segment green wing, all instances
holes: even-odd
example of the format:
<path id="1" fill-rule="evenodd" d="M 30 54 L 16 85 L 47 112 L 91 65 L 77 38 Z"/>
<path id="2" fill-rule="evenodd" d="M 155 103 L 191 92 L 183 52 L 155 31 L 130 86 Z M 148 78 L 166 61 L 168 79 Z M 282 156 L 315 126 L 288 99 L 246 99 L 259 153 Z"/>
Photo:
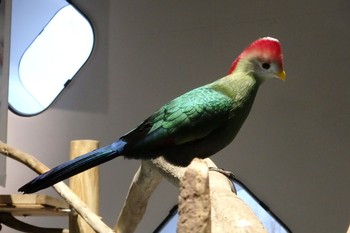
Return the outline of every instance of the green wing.
<path id="1" fill-rule="evenodd" d="M 206 86 L 193 90 L 171 101 L 156 112 L 135 129 L 120 139 L 127 141 L 127 147 L 130 148 L 130 153 L 133 153 L 158 150 L 159 148 L 179 145 L 190 142 L 202 139 L 212 132 L 225 124 L 231 116 L 233 103 L 229 97 Z"/>

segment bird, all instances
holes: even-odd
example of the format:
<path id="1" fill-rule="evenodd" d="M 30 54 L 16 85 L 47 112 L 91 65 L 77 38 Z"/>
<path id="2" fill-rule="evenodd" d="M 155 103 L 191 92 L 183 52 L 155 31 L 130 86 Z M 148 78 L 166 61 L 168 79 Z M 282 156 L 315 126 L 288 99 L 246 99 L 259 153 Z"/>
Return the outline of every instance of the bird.
<path id="1" fill-rule="evenodd" d="M 76 174 L 120 156 L 130 159 L 139 159 L 143 160 L 152 159 L 162 156 L 170 163 L 177 166 L 186 166 L 195 158 L 206 158 L 216 153 L 227 146 L 233 141 L 247 117 L 251 109 L 259 87 L 264 81 L 276 78 L 285 81 L 286 73 L 284 69 L 282 49 L 279 41 L 271 37 L 264 37 L 254 41 L 246 48 L 239 55 L 233 62 L 227 75 L 209 84 L 203 85 L 177 97 L 160 108 L 138 126 L 109 145 L 97 149 L 66 162 L 38 176 L 20 188 L 19 191 L 25 193 L 33 193 L 51 186 Z"/>

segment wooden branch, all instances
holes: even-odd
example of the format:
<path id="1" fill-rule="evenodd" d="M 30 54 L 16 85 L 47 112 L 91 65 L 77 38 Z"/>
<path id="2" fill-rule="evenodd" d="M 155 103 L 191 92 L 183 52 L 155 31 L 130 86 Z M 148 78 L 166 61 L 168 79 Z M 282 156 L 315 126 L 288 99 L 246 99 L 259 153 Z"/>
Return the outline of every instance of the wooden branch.
<path id="1" fill-rule="evenodd" d="M 135 175 L 128 192 L 126 200 L 122 210 L 119 216 L 116 224 L 114 230 L 118 233 L 129 233 L 134 232 L 137 226 L 141 220 L 145 212 L 149 198 L 153 192 L 162 180 L 162 176 L 156 170 L 152 169 L 149 162 L 142 160 L 139 168 Z"/>
<path id="2" fill-rule="evenodd" d="M 93 213 L 86 205 L 86 204 L 81 201 L 63 182 L 59 182 L 53 186 L 57 193 L 65 200 L 76 210 L 79 215 L 83 217 L 86 222 L 97 232 L 105 233 L 106 232 L 113 232 L 113 230 L 109 228 L 106 224 L 101 221 L 100 217 Z M 14 148 L 0 141 L 0 153 L 17 161 L 25 165 L 33 170 L 39 174 L 41 174 L 49 170 L 49 168 L 43 164 L 33 156 L 21 151 Z"/>

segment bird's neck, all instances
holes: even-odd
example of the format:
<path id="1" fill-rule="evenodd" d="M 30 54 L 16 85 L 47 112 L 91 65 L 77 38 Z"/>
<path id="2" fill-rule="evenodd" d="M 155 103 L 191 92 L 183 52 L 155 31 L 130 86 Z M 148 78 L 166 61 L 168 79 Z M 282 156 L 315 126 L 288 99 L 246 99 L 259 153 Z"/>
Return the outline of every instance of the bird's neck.
<path id="1" fill-rule="evenodd" d="M 252 97 L 254 98 L 258 88 L 260 84 L 252 75 L 252 73 L 241 72 L 237 71 L 214 82 L 210 84 L 212 88 L 228 96 L 236 103 L 242 103 L 246 101 Z"/>

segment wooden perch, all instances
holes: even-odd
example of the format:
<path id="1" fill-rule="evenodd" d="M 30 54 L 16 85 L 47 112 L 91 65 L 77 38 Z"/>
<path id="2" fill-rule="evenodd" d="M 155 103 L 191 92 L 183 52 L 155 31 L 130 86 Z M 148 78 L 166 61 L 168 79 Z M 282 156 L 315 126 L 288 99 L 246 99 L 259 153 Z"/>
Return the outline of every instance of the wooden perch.
<path id="1" fill-rule="evenodd" d="M 60 196 L 67 201 L 69 205 L 70 205 L 76 210 L 78 214 L 84 218 L 84 219 L 96 232 L 103 233 L 113 232 L 113 230 L 109 228 L 106 224 L 101 221 L 100 217 L 95 214 L 71 191 L 68 186 L 63 183 L 64 182 L 59 182 L 53 186 Z M 0 153 L 17 161 L 27 166 L 39 174 L 42 174 L 50 169 L 35 158 L 35 157 L 26 153 L 16 149 L 0 141 Z"/>
<path id="2" fill-rule="evenodd" d="M 220 173 L 216 172 L 209 172 L 209 182 L 211 209 L 210 208 L 211 220 L 211 232 L 216 233 L 267 233 L 262 224 L 253 212 L 231 189 L 231 182 L 227 177 Z M 149 197 L 158 184 L 158 182 L 152 183 L 152 176 L 158 176 L 157 172 L 166 178 L 170 182 L 178 188 L 187 168 L 185 167 L 178 167 L 168 163 L 168 162 L 161 157 L 158 158 L 153 160 L 148 160 L 142 161 L 141 168 L 142 171 L 142 166 L 146 166 L 150 169 L 145 169 L 143 175 L 147 177 L 146 179 L 137 175 L 137 185 L 146 187 L 149 183 L 148 189 L 140 193 L 137 188 L 134 188 L 135 184 L 135 180 L 131 185 L 125 205 L 129 209 L 137 209 L 141 206 L 147 206 L 148 198 L 143 198 L 144 195 Z M 132 233 L 142 218 L 144 212 L 140 212 L 130 216 L 123 216 L 129 212 L 123 209 L 115 227 L 118 233 Z M 216 165 L 209 159 L 204 159 L 208 167 L 216 167 Z M 140 201 L 133 203 L 135 199 L 140 200 Z M 128 225 L 127 222 L 133 223 Z"/>
<path id="3" fill-rule="evenodd" d="M 160 182 L 162 175 L 175 186 L 179 187 L 187 168 L 183 167 L 178 167 L 170 164 L 161 157 L 153 160 L 146 160 L 141 162 L 141 166 L 134 178 L 130 187 L 126 201 L 116 224 L 115 229 L 118 233 L 130 233 L 134 232 L 144 213 L 150 196 Z M 231 182 L 223 174 L 216 172 L 209 172 L 210 208 L 210 230 L 214 233 L 220 232 L 221 233 L 241 233 L 266 233 L 266 231 L 258 219 L 250 208 L 231 191 Z M 55 190 L 73 207 L 96 232 L 114 232 L 110 228 L 101 221 L 100 217 L 96 215 L 62 182 L 54 185 Z M 49 169 L 32 156 L 11 147 L 0 141 L 0 153 L 1 153 L 24 164 L 40 174 Z M 216 167 L 214 163 L 209 159 L 204 159 L 205 163 L 210 167 Z M 207 173 L 203 171 L 202 165 L 200 165 L 199 174 L 204 174 L 204 178 Z M 191 165 L 190 169 L 198 169 L 196 165 Z M 204 232 L 210 232 L 206 226 Z M 177 233 L 186 233 L 180 229 Z M 196 187 L 200 190 L 204 187 Z M 188 182 L 193 184 L 193 180 Z M 206 186 L 206 182 L 201 183 Z"/>
<path id="4" fill-rule="evenodd" d="M 14 216 L 67 216 L 71 212 L 68 205 L 66 201 L 56 198 L 45 195 L 39 194 L 38 195 L 34 194 L 14 194 L 10 195 L 0 195 L 0 213 L 10 213 Z"/>
<path id="5" fill-rule="evenodd" d="M 45 195 L 35 195 L 31 194 L 27 195 L 15 194 L 10 195 L 0 195 L 0 232 L 1 230 L 1 226 L 5 225 L 9 227 L 18 231 L 25 232 L 48 233 L 68 233 L 68 229 L 54 228 L 47 228 L 39 227 L 25 223 L 15 218 L 15 216 L 68 216 L 70 212 L 69 206 L 64 200 L 52 197 Z"/>

